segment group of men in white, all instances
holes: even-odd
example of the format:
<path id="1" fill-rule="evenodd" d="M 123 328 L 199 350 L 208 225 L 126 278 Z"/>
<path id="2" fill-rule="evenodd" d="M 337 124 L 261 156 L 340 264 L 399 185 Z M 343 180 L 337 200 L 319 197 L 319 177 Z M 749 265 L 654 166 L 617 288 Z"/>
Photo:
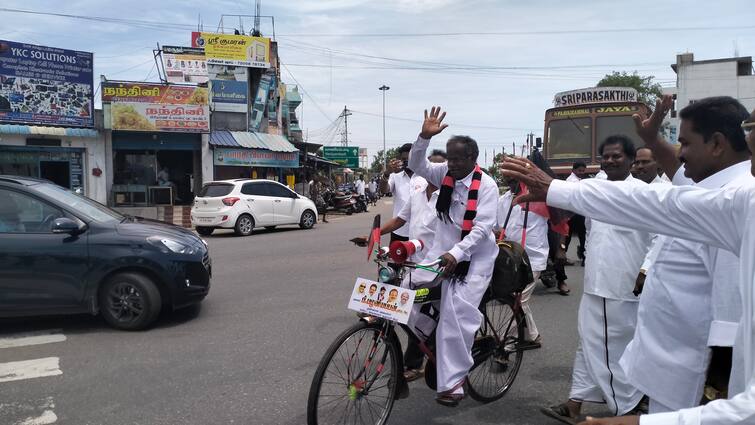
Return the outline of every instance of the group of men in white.
<path id="1" fill-rule="evenodd" d="M 394 217 L 381 229 L 394 240 L 421 239 L 426 247 L 411 260 L 418 262 L 440 258 L 446 263 L 436 332 L 438 403 L 455 407 L 464 397 L 463 383 L 472 365 L 471 346 L 482 317 L 478 308 L 492 275 L 493 264 L 498 253 L 494 232 L 504 231 L 507 238 L 518 242 L 526 224 L 526 250 L 536 279 L 547 263 L 549 214 L 554 208 L 588 217 L 584 289 L 578 315 L 579 345 L 575 356 L 570 395 L 566 402 L 543 409 L 543 413 L 562 422 L 577 424 L 583 402 L 605 403 L 614 418 L 588 418 L 584 424 L 701 425 L 755 424 L 754 344 L 755 226 L 755 180 L 749 152 L 755 147 L 755 118 L 737 100 L 727 97 L 706 98 L 682 109 L 678 147 L 667 143 L 659 133 L 663 120 L 673 101 L 664 96 L 650 117 L 635 116 L 637 135 L 646 145 L 638 150 L 627 136 L 610 136 L 598 147 L 603 177 L 562 182 L 526 159 L 508 158 L 501 167 L 504 176 L 524 185 L 524 192 L 499 194 L 497 185 L 476 163 L 479 151 L 472 138 L 453 135 L 446 144 L 447 157 L 426 156 L 431 138 L 447 128 L 440 107 L 427 112 L 418 141 L 400 148 L 400 157 L 384 175 L 381 189 L 394 193 Z M 541 339 L 528 304 L 534 281 L 521 295 L 527 326 L 526 340 L 539 346 Z M 422 353 L 410 342 L 404 361 L 407 380 L 418 378 L 422 365 Z M 700 407 L 702 399 L 714 400 Z"/>
<path id="2" fill-rule="evenodd" d="M 579 313 L 580 346 L 575 360 L 571 392 L 567 402 L 543 410 L 546 414 L 567 423 L 576 423 L 582 402 L 606 402 L 616 418 L 588 418 L 585 424 L 617 425 L 632 424 L 704 425 L 755 424 L 755 382 L 752 377 L 755 348 L 753 297 L 755 281 L 755 170 L 751 162 L 751 152 L 755 147 L 755 111 L 751 115 L 737 100 L 727 97 L 704 98 L 680 110 L 681 123 L 678 150 L 664 142 L 658 131 L 673 101 L 667 97 L 657 103 L 651 118 L 635 117 L 637 132 L 671 180 L 673 184 L 646 184 L 611 174 L 606 143 L 602 147 L 603 166 L 608 178 L 568 182 L 556 180 L 524 159 L 508 158 L 501 167 L 504 175 L 527 184 L 528 192 L 519 202 L 545 201 L 551 207 L 569 210 L 590 218 L 585 289 Z M 639 416 L 643 394 L 649 397 L 649 414 Z M 641 290 L 639 300 L 631 296 Z M 703 398 L 714 400 L 700 405 Z"/>

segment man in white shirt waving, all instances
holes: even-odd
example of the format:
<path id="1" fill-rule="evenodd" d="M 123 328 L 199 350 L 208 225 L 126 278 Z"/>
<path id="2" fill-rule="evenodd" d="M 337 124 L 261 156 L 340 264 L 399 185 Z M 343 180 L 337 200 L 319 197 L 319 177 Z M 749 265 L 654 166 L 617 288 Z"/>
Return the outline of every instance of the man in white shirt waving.
<path id="1" fill-rule="evenodd" d="M 426 258 L 440 258 L 444 259 L 446 279 L 442 283 L 441 313 L 436 335 L 437 347 L 437 376 L 438 394 L 435 401 L 447 406 L 456 406 L 464 396 L 463 385 L 473 362 L 471 351 L 475 333 L 481 324 L 482 316 L 478 308 L 492 275 L 494 262 L 498 252 L 492 230 L 496 222 L 498 191 L 495 181 L 481 170 L 476 162 L 480 152 L 475 141 L 467 136 L 452 136 L 446 144 L 447 163 L 431 163 L 426 157 L 430 139 L 448 127 L 442 123 L 445 114 L 437 107 L 433 107 L 430 113 L 425 110 L 425 119 L 418 140 L 413 144 L 408 167 L 432 184 L 440 188 L 436 206 L 438 217 L 434 242 Z"/>
<path id="2" fill-rule="evenodd" d="M 606 403 L 609 410 L 615 415 L 622 415 L 637 408 L 644 394 L 633 386 L 619 364 L 619 360 L 633 337 L 637 320 L 638 298 L 632 293 L 638 271 L 650 246 L 651 237 L 649 233 L 592 220 L 591 229 L 587 241 L 587 254 L 583 293 L 578 315 L 579 346 L 575 357 L 571 390 L 568 402 L 542 409 L 543 414 L 571 424 L 580 415 L 582 402 Z M 624 181 L 636 187 L 647 184 L 631 176 L 630 169 L 635 157 L 635 149 L 631 140 L 624 136 L 610 136 L 599 146 L 599 153 L 609 181 Z"/>
<path id="3" fill-rule="evenodd" d="M 503 165 L 503 174 L 527 182 L 531 192 L 521 200 L 536 201 L 547 200 L 548 205 L 578 211 L 590 217 L 619 225 L 630 225 L 639 229 L 685 238 L 728 250 L 739 256 L 739 288 L 742 304 L 742 311 L 734 347 L 734 358 L 742 358 L 742 393 L 729 394 L 730 398 L 716 400 L 702 406 L 664 413 L 616 418 L 588 419 L 587 425 L 719 425 L 752 424 L 755 417 L 755 243 L 755 188 L 753 184 L 714 190 L 691 186 L 674 186 L 650 185 L 640 188 L 618 183 L 613 185 L 600 181 L 586 182 L 579 185 L 555 181 L 524 160 L 508 159 Z M 738 128 L 735 114 L 728 115 L 718 130 L 709 134 L 699 133 L 698 129 L 686 127 L 690 131 L 688 142 L 697 151 L 719 152 L 726 139 L 742 139 L 737 134 L 743 128 L 748 132 L 747 141 L 750 151 L 755 150 L 755 112 Z M 658 101 L 656 110 L 663 109 L 662 113 L 642 122 L 642 128 L 658 127 L 668 109 L 664 102 L 664 107 Z M 751 166 L 751 173 L 755 175 L 755 167 Z"/>
<path id="4" fill-rule="evenodd" d="M 409 154 L 412 148 L 412 143 L 406 143 L 399 148 L 399 158 L 391 161 L 389 165 L 389 169 L 383 173 L 381 183 L 381 191 L 384 193 L 392 192 L 393 202 L 393 217 L 397 217 L 399 213 L 414 193 L 424 191 L 426 187 L 427 183 L 423 177 L 416 175 L 412 169 L 408 166 Z M 409 228 L 406 224 L 391 233 L 391 242 L 408 240 L 409 232 Z"/>

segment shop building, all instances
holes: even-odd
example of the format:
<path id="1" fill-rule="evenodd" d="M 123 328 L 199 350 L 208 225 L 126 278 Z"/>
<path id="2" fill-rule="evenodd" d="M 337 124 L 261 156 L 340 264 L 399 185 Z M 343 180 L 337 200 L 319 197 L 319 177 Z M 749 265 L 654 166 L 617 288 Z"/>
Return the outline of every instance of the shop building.
<path id="1" fill-rule="evenodd" d="M 71 128 L 7 124 L 0 124 L 0 174 L 26 176 L 46 179 L 102 203 L 107 203 L 105 145 L 101 130 L 85 128 Z"/>

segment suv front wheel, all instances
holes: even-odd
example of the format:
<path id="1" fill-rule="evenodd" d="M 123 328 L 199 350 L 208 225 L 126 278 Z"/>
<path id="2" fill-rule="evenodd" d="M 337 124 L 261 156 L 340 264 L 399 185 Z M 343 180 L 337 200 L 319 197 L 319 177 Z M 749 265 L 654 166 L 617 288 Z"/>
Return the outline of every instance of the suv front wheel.
<path id="1" fill-rule="evenodd" d="M 115 328 L 125 330 L 138 330 L 145 329 L 157 319 L 161 309 L 161 298 L 160 293 L 154 282 L 142 274 L 129 272 L 116 274 L 106 281 L 100 290 L 99 299 L 101 313 L 106 322 Z"/>

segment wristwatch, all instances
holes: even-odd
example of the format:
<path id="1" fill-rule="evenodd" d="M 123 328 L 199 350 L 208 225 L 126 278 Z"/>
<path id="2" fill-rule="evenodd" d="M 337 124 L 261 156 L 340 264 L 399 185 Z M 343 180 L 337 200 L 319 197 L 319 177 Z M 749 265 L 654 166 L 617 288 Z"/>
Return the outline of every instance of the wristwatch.
<path id="1" fill-rule="evenodd" d="M 562 250 L 566 250 L 567 249 L 566 245 L 562 243 L 560 246 Z"/>

